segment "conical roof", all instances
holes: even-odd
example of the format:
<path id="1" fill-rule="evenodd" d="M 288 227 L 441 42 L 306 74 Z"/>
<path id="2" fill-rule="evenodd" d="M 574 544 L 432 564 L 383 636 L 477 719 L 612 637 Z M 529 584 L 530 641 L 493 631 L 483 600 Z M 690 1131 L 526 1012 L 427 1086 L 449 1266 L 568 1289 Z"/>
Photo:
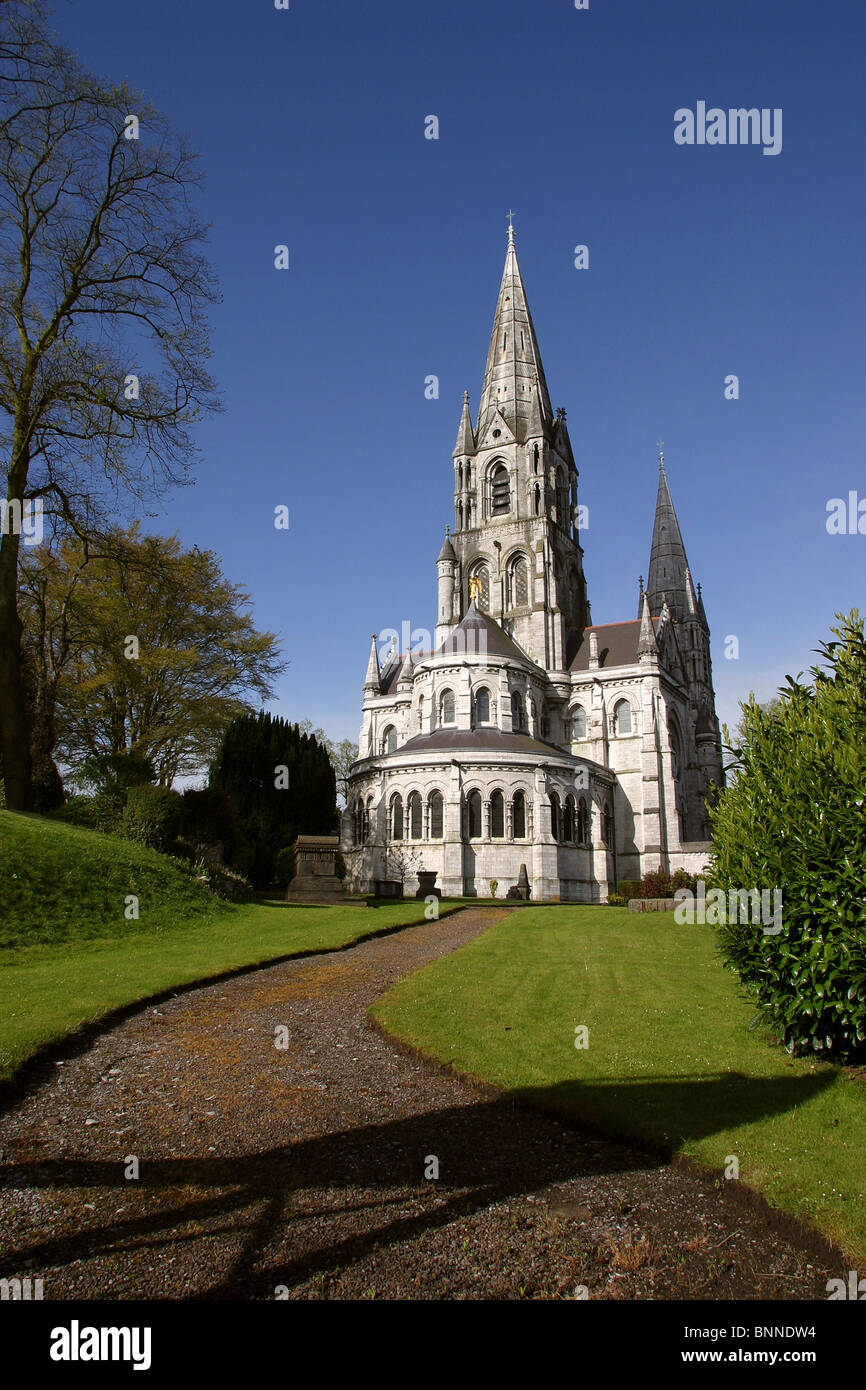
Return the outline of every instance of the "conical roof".
<path id="1" fill-rule="evenodd" d="M 479 610 L 473 598 L 464 617 L 435 652 L 435 656 L 475 654 L 482 655 L 486 654 L 510 657 L 534 665 L 526 654 L 497 622 Z"/>
<path id="2" fill-rule="evenodd" d="M 663 454 L 661 455 L 657 499 L 646 590 L 652 612 L 660 612 L 666 599 L 672 615 L 681 622 L 688 611 L 688 561 L 665 470 Z"/>
<path id="3" fill-rule="evenodd" d="M 476 437 L 480 441 L 498 408 L 519 441 L 525 439 L 533 416 L 534 397 L 537 390 L 542 419 L 548 424 L 553 424 L 553 415 L 539 349 L 517 260 L 513 229 L 509 227 L 506 258 L 494 320 L 479 409 Z"/>
<path id="4" fill-rule="evenodd" d="M 444 542 L 437 559 L 437 563 L 444 560 L 456 561 L 456 554 L 450 539 L 450 529 L 446 527 L 446 533 Z"/>

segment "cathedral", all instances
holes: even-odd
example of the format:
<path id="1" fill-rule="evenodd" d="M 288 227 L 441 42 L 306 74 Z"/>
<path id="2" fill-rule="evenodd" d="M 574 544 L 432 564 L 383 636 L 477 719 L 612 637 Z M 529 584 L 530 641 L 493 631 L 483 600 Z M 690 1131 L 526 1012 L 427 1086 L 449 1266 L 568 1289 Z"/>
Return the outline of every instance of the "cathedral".
<path id="1" fill-rule="evenodd" d="M 416 887 L 418 870 L 434 871 L 444 897 L 504 895 L 520 881 L 537 901 L 601 902 L 621 883 L 655 869 L 699 871 L 710 850 L 706 799 L 711 786 L 723 784 L 721 746 L 712 680 L 709 632 L 700 586 L 694 586 L 661 454 L 646 588 L 641 579 L 636 619 L 598 625 L 592 622 L 585 575 L 576 467 L 563 408 L 553 410 L 510 228 L 507 252 L 475 423 L 465 392 L 453 458 L 454 517 L 439 554 L 437 623 L 431 652 L 393 649 L 381 660 L 374 635 L 364 682 L 359 757 L 352 770 L 340 837 L 351 891 L 370 892 L 378 881 L 404 879 L 407 892 Z"/>

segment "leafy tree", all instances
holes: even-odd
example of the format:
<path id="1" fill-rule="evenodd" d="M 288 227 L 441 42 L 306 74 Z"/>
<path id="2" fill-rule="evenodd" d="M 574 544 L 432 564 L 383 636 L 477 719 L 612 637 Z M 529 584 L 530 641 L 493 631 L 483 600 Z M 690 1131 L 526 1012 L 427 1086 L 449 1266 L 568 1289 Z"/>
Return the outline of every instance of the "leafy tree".
<path id="1" fill-rule="evenodd" d="M 782 927 L 778 933 L 750 920 L 728 921 L 718 929 L 724 956 L 756 997 L 763 1017 L 776 1029 L 790 1051 L 807 1049 L 843 1060 L 862 1053 L 866 1039 L 866 644 L 862 620 L 856 610 L 847 616 L 838 614 L 834 640 L 819 647 L 826 666 L 813 666 L 811 687 L 789 676 L 776 705 L 764 710 L 753 698 L 744 706 L 738 742 L 732 749 L 736 775 L 711 812 L 715 840 L 710 883 L 725 890 L 782 890 Z"/>
<path id="2" fill-rule="evenodd" d="M 336 794 L 334 773 L 326 751 L 314 737 L 301 732 L 299 727 L 267 712 L 238 716 L 226 729 L 219 751 L 210 770 L 209 785 L 226 792 L 237 814 L 244 836 L 254 846 L 255 858 L 249 874 L 257 888 L 271 883 L 277 851 L 293 843 L 298 834 L 333 834 L 336 826 Z"/>
<path id="3" fill-rule="evenodd" d="M 194 451 L 189 427 L 196 416 L 218 405 L 206 366 L 209 353 L 207 307 L 218 300 L 214 276 L 201 251 L 206 230 L 190 203 L 200 178 L 194 154 L 142 95 L 93 77 L 50 33 L 35 6 L 13 1 L 0 7 L 0 451 L 0 490 L 13 520 L 0 535 L 0 739 L 7 806 L 24 811 L 33 804 L 32 711 L 18 600 L 21 529 L 15 518 L 26 504 L 41 503 L 48 517 L 88 538 L 101 534 L 120 494 L 140 496 L 186 480 Z"/>
<path id="4" fill-rule="evenodd" d="M 207 767 L 230 720 L 249 707 L 249 697 L 267 698 L 274 678 L 281 670 L 275 635 L 257 632 L 247 611 L 248 595 L 223 577 L 213 552 L 182 550 L 177 537 L 140 536 L 137 526 L 110 531 L 108 552 L 95 554 L 77 536 L 70 536 L 55 549 L 38 549 L 23 560 L 21 608 L 26 618 L 26 650 L 38 691 L 43 760 L 56 756 L 85 784 L 93 767 L 132 757 L 152 763 L 155 780 L 168 787 L 177 776 L 194 774 Z"/>

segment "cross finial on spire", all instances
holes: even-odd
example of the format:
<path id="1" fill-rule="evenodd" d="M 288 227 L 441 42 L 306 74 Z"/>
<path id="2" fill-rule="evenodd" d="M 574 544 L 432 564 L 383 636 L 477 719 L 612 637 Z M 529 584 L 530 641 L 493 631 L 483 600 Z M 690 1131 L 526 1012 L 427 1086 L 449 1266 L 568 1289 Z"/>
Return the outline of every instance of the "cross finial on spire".
<path id="1" fill-rule="evenodd" d="M 514 245 L 513 210 L 509 210 L 507 215 L 508 219 L 508 242 L 509 246 Z"/>
<path id="2" fill-rule="evenodd" d="M 659 463 L 661 468 L 664 468 L 663 440 L 659 440 L 657 443 L 659 451 Z"/>

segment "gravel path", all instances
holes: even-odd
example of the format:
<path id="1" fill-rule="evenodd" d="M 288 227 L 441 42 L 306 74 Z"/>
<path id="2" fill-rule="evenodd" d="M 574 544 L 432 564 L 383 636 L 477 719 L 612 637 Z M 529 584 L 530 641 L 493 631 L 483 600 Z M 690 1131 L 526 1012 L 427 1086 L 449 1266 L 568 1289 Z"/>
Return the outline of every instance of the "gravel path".
<path id="1" fill-rule="evenodd" d="M 406 1053 L 367 1023 L 366 1010 L 398 978 L 469 941 L 504 914 L 480 907 L 364 943 L 344 952 L 292 961 L 186 993 L 139 1013 L 99 1038 L 84 1054 L 55 1065 L 51 1076 L 0 1120 L 0 1274 L 42 1277 L 45 1298 L 539 1298 L 587 1296 L 595 1298 L 824 1298 L 832 1262 L 778 1231 L 763 1209 L 732 1201 L 722 1187 L 627 1147 L 560 1126 Z M 439 1179 L 424 1176 L 430 1155 L 439 1159 Z"/>

